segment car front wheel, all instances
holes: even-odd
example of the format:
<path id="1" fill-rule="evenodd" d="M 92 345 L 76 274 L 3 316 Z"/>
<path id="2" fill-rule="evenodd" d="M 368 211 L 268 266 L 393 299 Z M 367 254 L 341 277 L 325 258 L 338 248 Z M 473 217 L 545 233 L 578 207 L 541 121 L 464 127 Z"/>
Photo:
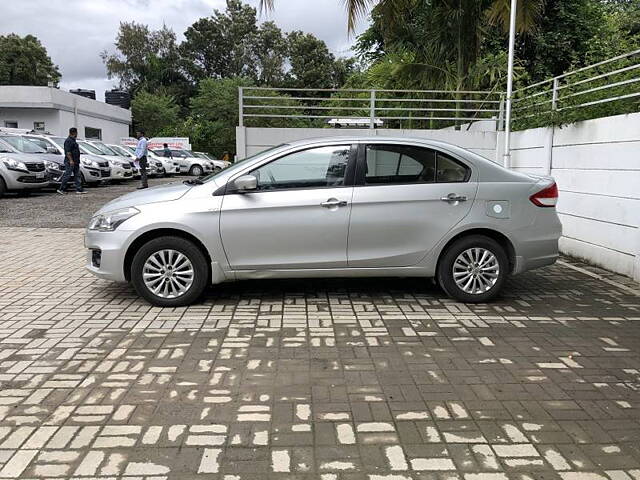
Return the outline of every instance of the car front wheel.
<path id="1" fill-rule="evenodd" d="M 138 294 L 154 305 L 162 307 L 173 307 L 189 305 L 196 301 L 202 294 L 207 285 L 208 277 L 208 263 L 202 251 L 190 241 L 179 237 L 166 236 L 154 239 L 143 245 L 137 252 L 134 257 L 131 268 L 131 280 Z"/>
<path id="2" fill-rule="evenodd" d="M 203 171 L 202 167 L 198 165 L 193 165 L 195 166 L 192 166 L 189 173 L 190 175 L 199 177 L 203 175 L 204 172 Z"/>
<path id="3" fill-rule="evenodd" d="M 467 303 L 476 303 L 487 302 L 498 295 L 508 274 L 509 264 L 507 255 L 503 247 L 493 239 L 482 235 L 474 235 L 461 238 L 450 245 L 444 253 L 439 264 L 437 276 L 441 288 L 451 297 L 459 301 Z"/>

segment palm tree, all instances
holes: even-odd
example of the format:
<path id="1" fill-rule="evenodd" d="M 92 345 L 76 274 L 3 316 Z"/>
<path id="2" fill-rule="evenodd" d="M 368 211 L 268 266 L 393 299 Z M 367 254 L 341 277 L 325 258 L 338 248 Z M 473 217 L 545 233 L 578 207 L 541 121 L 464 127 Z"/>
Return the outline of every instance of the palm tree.
<path id="1" fill-rule="evenodd" d="M 377 5 L 380 10 L 392 13 L 402 9 L 406 5 L 408 0 L 343 0 L 348 16 L 348 31 L 353 32 L 357 23 L 367 12 L 370 7 Z M 533 30 L 544 7 L 545 0 L 518 0 L 517 9 L 517 30 L 522 33 Z M 508 30 L 509 22 L 510 0 L 491 0 L 487 9 L 488 18 L 492 24 L 500 25 L 504 30 Z M 275 0 L 260 0 L 260 10 L 272 10 L 275 6 Z M 465 3 L 472 7 L 483 4 L 482 0 L 467 2 L 458 2 L 461 7 Z"/>

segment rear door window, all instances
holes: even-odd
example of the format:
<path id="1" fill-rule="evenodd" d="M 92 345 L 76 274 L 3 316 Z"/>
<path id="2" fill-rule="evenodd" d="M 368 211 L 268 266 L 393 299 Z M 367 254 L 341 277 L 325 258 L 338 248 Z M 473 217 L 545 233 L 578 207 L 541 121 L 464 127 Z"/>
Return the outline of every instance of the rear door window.
<path id="1" fill-rule="evenodd" d="M 394 145 L 372 144 L 365 147 L 364 177 L 364 185 L 416 184 L 425 183 L 446 183 L 467 181 L 470 171 L 466 166 L 443 153 L 432 149 L 406 145 Z"/>

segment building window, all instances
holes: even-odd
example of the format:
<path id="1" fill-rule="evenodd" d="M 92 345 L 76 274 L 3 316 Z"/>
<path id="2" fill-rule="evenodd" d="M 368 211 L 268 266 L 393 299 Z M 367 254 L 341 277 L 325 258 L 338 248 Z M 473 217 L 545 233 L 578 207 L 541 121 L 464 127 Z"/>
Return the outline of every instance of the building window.
<path id="1" fill-rule="evenodd" d="M 34 124 L 34 126 L 33 130 L 37 132 L 44 132 L 45 130 L 45 122 L 43 121 L 34 121 L 33 126 Z"/>
<path id="2" fill-rule="evenodd" d="M 90 139 L 101 140 L 102 138 L 102 133 L 101 129 L 94 128 L 90 127 L 85 127 L 85 135 L 84 135 L 86 139 Z"/>
<path id="3" fill-rule="evenodd" d="M 7 128 L 18 128 L 18 122 L 16 121 L 5 121 L 4 123 L 4 127 Z"/>

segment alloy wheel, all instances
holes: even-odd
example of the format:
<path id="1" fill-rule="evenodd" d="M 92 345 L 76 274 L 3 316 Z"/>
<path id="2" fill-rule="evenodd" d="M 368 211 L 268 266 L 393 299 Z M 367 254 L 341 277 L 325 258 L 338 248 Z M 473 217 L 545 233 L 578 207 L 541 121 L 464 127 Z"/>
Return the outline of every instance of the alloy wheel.
<path id="1" fill-rule="evenodd" d="M 494 254 L 489 250 L 481 247 L 475 247 L 462 251 L 453 263 L 453 277 L 456 284 L 464 293 L 475 295 L 482 294 L 490 290 L 497 283 L 500 273 L 500 268 L 498 260 Z"/>
<path id="2" fill-rule="evenodd" d="M 192 263 L 187 256 L 177 250 L 169 249 L 164 249 L 155 252 L 150 255 L 145 262 L 143 268 L 143 280 L 148 290 L 158 297 L 170 299 L 179 297 L 185 294 L 191 287 L 194 281 L 195 274 Z"/>

